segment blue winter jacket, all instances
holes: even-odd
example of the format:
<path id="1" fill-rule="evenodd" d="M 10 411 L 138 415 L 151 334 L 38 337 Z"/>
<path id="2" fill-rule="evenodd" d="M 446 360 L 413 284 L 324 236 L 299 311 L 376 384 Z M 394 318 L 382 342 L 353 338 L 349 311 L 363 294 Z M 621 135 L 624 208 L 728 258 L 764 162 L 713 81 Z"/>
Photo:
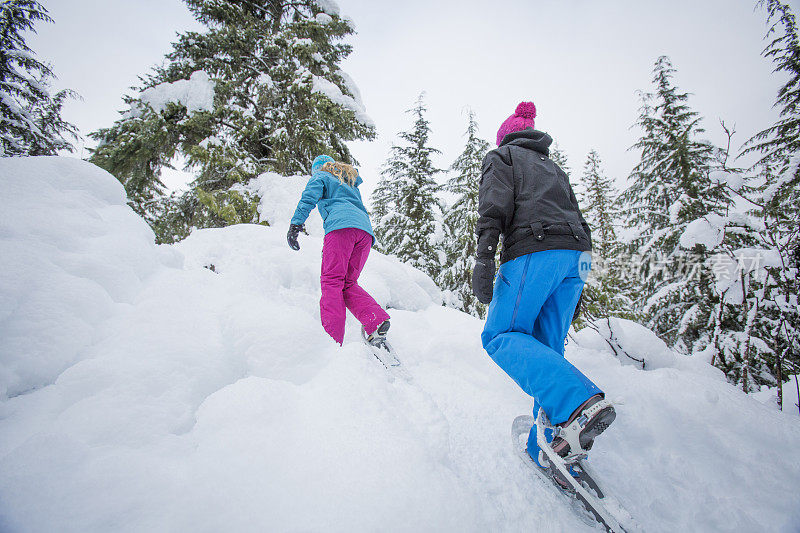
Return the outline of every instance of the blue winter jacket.
<path id="1" fill-rule="evenodd" d="M 312 175 L 307 184 L 290 223 L 299 225 L 304 223 L 313 209 L 317 207 L 323 220 L 323 225 L 325 233 L 340 229 L 353 228 L 364 230 L 372 236 L 374 241 L 374 235 L 368 213 L 363 203 L 358 187 L 362 182 L 361 176 L 357 176 L 355 187 L 342 182 L 332 174 L 319 169 L 327 162 L 334 162 L 333 158 L 322 155 L 315 158 L 312 167 Z"/>

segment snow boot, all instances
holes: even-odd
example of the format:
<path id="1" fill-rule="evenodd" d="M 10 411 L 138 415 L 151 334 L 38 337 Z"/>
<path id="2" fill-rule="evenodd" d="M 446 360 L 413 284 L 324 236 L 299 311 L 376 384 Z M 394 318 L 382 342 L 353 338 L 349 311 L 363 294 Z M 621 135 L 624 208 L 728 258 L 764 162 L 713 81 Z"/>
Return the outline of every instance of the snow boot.
<path id="1" fill-rule="evenodd" d="M 390 327 L 390 320 L 386 320 L 377 327 L 376 331 L 367 335 L 362 325 L 362 335 L 366 342 L 371 345 L 377 347 L 382 347 L 386 341 L 386 335 Z"/>
<path id="2" fill-rule="evenodd" d="M 591 449 L 595 437 L 607 429 L 616 417 L 616 413 L 610 401 L 606 400 L 599 394 L 591 397 L 573 413 L 565 423 L 556 425 L 557 429 L 552 444 L 553 449 L 559 456 L 564 457 L 567 463 L 582 456 Z"/>

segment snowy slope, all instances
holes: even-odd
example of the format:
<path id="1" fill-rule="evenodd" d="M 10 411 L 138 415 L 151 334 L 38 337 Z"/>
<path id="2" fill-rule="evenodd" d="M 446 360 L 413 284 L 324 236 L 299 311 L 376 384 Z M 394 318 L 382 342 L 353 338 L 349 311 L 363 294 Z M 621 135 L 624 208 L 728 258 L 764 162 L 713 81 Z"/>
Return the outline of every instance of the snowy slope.
<path id="1" fill-rule="evenodd" d="M 479 345 L 480 321 L 439 305 L 441 296 L 427 277 L 389 257 L 371 255 L 362 282 L 390 311 L 393 321 L 390 337 L 412 378 L 389 376 L 358 341 L 358 326 L 350 317 L 344 347 L 335 346 L 318 325 L 320 228 L 301 238 L 301 252 L 292 252 L 285 243 L 285 219 L 270 227 L 244 225 L 197 232 L 177 246 L 155 246 L 149 228 L 124 205 L 124 191 L 112 176 L 85 162 L 63 158 L 0 159 L 0 317 L 0 532 L 202 531 L 593 531 L 558 495 L 523 466 L 510 448 L 510 420 L 529 411 L 531 402 L 487 357 Z M 660 353 L 657 369 L 646 371 L 620 361 L 585 333 L 567 347 L 567 356 L 621 403 L 616 423 L 597 442 L 591 456 L 595 470 L 646 531 L 794 531 L 800 528 L 800 416 L 779 412 L 728 385 L 720 373 L 701 362 Z M 274 213 L 290 212 L 295 194 L 280 194 L 283 183 L 267 176 L 254 186 L 285 202 Z M 285 180 L 286 190 L 300 190 L 300 177 Z"/>

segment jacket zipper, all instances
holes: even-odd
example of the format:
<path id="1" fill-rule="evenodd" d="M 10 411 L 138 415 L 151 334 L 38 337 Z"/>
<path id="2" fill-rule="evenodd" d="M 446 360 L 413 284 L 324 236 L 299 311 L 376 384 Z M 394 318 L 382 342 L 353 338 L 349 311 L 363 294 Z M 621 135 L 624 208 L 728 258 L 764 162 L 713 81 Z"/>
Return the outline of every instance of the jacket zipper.
<path id="1" fill-rule="evenodd" d="M 511 323 L 511 328 L 512 332 L 514 329 L 516 318 L 521 300 L 522 293 L 524 288 L 526 277 L 527 272 L 531 257 L 531 253 L 526 256 L 526 261 L 523 270 L 521 278 L 519 292 L 516 301 Z"/>

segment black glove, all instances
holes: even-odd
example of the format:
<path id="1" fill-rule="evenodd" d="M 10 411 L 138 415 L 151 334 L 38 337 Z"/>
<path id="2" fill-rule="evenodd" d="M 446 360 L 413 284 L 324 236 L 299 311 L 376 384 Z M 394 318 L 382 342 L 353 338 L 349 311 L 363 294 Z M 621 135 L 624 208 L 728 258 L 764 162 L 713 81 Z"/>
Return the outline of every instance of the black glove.
<path id="1" fill-rule="evenodd" d="M 484 304 L 490 304 L 493 294 L 493 283 L 496 269 L 494 256 L 478 256 L 476 260 L 472 275 L 472 286 L 473 292 L 479 301 Z"/>
<path id="2" fill-rule="evenodd" d="M 299 250 L 300 248 L 297 238 L 299 233 L 302 231 L 303 233 L 308 234 L 305 229 L 304 225 L 291 224 L 288 231 L 287 236 L 287 241 L 290 247 L 294 250 Z"/>

